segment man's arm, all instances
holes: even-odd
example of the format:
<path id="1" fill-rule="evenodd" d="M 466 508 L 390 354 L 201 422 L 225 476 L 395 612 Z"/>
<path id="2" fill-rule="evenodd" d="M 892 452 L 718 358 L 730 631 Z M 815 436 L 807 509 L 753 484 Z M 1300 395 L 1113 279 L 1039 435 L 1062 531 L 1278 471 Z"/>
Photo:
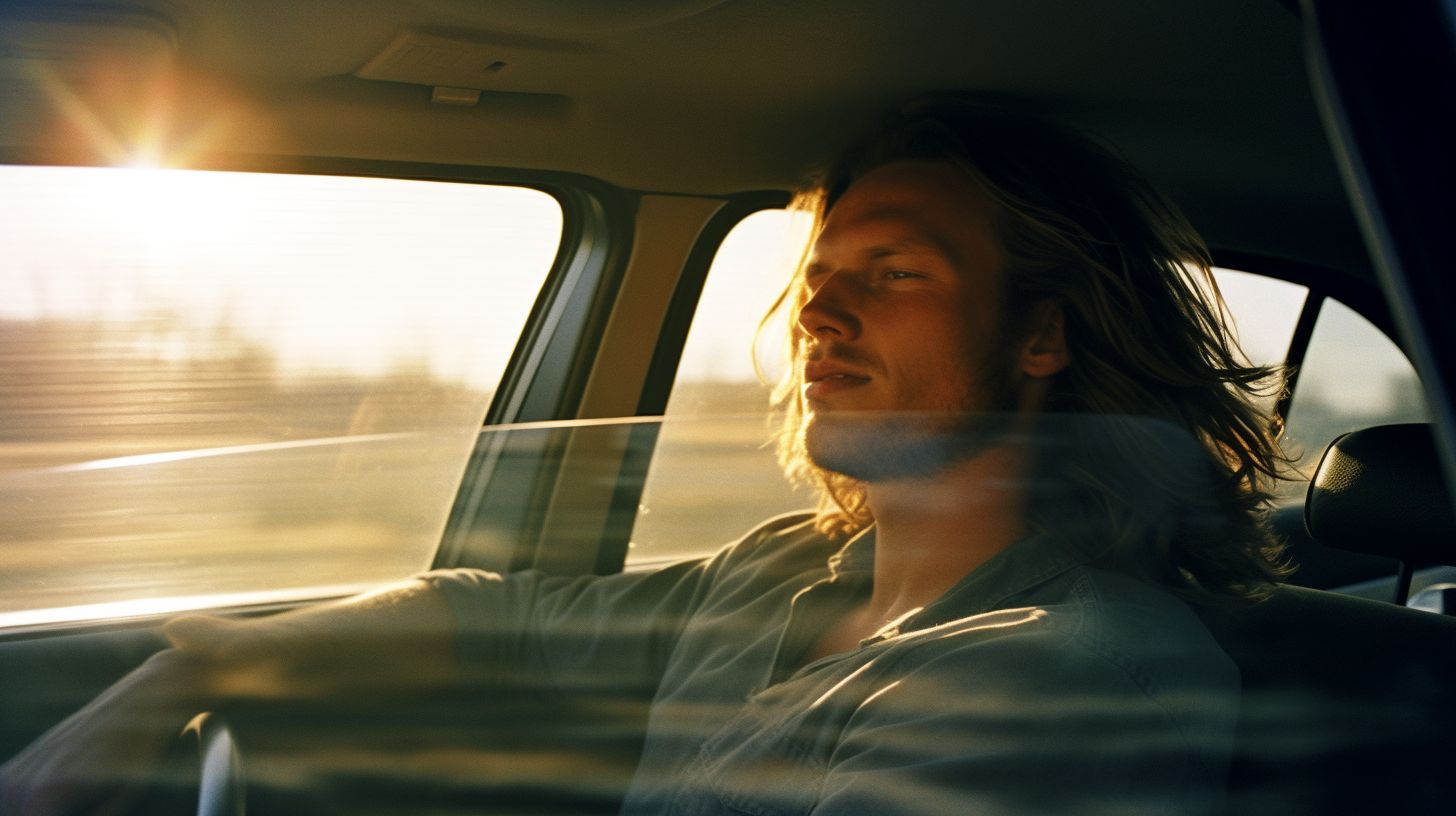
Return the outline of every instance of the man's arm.
<path id="1" fill-rule="evenodd" d="M 458 673 L 454 641 L 457 624 L 440 591 L 427 580 L 415 578 L 342 600 L 264 618 L 233 619 L 196 615 L 172 619 L 163 629 L 174 648 L 194 657 L 212 669 L 206 679 L 210 697 L 271 696 L 275 689 L 294 694 L 326 693 L 338 690 L 382 690 L 430 687 L 455 680 Z"/>
<path id="2" fill-rule="evenodd" d="M 754 547 L 796 520 L 785 516 L 705 561 L 684 562 L 652 572 L 571 578 L 527 572 L 506 576 L 470 569 L 436 571 L 361 596 L 276 615 L 245 620 L 189 615 L 168 623 L 164 631 L 173 644 L 0 767 L 0 814 L 94 813 L 130 800 L 145 786 L 172 740 L 193 715 L 234 699 L 319 698 L 350 692 L 424 690 L 447 684 L 531 683 L 568 692 L 583 688 L 610 688 L 637 695 L 654 689 L 681 628 L 716 575 L 742 546 Z"/>
<path id="3" fill-rule="evenodd" d="M 194 714 L 240 700 L 329 700 L 359 693 L 424 691 L 458 683 L 481 685 L 526 683 L 566 691 L 589 686 L 637 693 L 654 688 L 676 635 L 719 560 L 683 563 L 651 573 L 571 578 L 528 573 L 503 576 L 476 570 L 448 570 L 431 573 L 352 598 L 267 617 L 229 618 L 195 615 L 174 619 L 163 628 L 173 647 L 159 653 L 78 712 L 61 722 L 0 768 L 0 813 L 53 814 L 120 812 L 144 790 L 177 735 Z"/>
<path id="4" fill-rule="evenodd" d="M 354 598 L 266 618 L 236 620 L 195 616 L 174 619 L 165 630 L 174 647 L 160 652 L 79 711 L 64 720 L 0 768 L 0 814 L 123 813 L 152 778 L 161 759 L 191 717 L 235 696 L 267 697 L 285 693 L 325 693 L 332 689 L 383 689 L 438 684 L 455 674 L 451 614 L 440 593 L 424 580 L 414 580 Z"/>

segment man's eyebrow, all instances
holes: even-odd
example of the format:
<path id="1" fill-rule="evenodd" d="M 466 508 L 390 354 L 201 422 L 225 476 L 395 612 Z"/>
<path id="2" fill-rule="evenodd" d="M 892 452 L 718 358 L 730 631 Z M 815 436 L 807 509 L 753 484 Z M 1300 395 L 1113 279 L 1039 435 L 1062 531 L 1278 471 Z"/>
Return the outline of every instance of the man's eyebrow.
<path id="1" fill-rule="evenodd" d="M 946 254 L 946 248 L 938 242 L 928 239 L 909 237 L 891 243 L 875 245 L 866 249 L 865 254 L 869 257 L 874 259 L 928 250 L 942 255 Z"/>
<path id="2" fill-rule="evenodd" d="M 860 257 L 875 260 L 910 254 L 929 252 L 948 259 L 955 257 L 953 250 L 947 245 L 931 236 L 906 235 L 870 245 L 856 250 Z M 803 266 L 805 276 L 824 271 L 825 263 L 815 258 Z"/>

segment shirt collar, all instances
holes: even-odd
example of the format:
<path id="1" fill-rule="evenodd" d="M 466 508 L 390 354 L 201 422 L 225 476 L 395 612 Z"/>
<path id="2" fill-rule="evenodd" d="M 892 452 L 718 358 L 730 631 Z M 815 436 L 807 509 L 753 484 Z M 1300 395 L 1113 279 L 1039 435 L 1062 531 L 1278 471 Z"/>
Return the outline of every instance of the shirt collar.
<path id="1" fill-rule="evenodd" d="M 1033 533 L 1005 549 L 964 577 L 939 598 L 905 623 L 918 628 L 1000 608 L 1007 600 L 1091 560 L 1088 554 L 1064 538 L 1048 533 Z M 874 573 L 875 529 L 871 526 L 850 539 L 828 562 L 832 578 L 862 574 L 867 578 Z"/>
<path id="2" fill-rule="evenodd" d="M 872 573 L 874 566 L 875 527 L 871 526 L 854 536 L 837 552 L 828 559 L 828 566 L 832 577 L 836 578 L 853 573 Z"/>

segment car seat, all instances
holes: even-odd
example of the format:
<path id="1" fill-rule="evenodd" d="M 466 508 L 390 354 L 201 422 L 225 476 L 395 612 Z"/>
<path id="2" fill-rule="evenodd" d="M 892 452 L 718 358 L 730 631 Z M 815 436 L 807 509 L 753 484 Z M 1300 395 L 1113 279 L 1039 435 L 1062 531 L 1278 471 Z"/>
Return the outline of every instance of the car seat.
<path id="1" fill-rule="evenodd" d="M 1456 803 L 1456 738 L 1456 617 L 1298 586 L 1281 586 L 1265 601 L 1241 609 L 1201 609 L 1206 624 L 1241 669 L 1243 688 L 1226 812 L 1232 814 L 1445 813 Z M 1310 486 L 1305 504 L 1305 521 L 1314 543 L 1400 560 L 1400 584 L 1408 587 L 1413 567 L 1456 562 L 1456 526 L 1427 425 L 1400 425 L 1371 428 L 1343 436 L 1330 445 Z"/>

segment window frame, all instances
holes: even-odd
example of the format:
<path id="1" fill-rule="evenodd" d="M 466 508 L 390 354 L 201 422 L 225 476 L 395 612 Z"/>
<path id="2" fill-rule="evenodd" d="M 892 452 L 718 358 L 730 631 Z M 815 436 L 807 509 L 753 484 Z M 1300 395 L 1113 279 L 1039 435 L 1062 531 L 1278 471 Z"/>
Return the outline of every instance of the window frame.
<path id="1" fill-rule="evenodd" d="M 1283 391 L 1275 406 L 1275 416 L 1282 422 L 1288 419 L 1288 413 L 1319 314 L 1327 299 L 1336 299 L 1367 320 L 1389 338 L 1409 360 L 1411 355 L 1402 342 L 1391 314 L 1375 282 L 1362 280 L 1337 270 L 1253 253 L 1214 250 L 1212 254 L 1215 266 L 1276 279 L 1303 286 L 1308 290 L 1283 362 L 1289 368 Z"/>
<path id="2" fill-rule="evenodd" d="M 482 427 L 542 419 L 572 418 L 583 396 L 597 346 L 614 304 L 633 238 L 634 195 L 599 179 L 572 173 L 464 165 L 306 156 L 284 157 L 220 154 L 202 157 L 179 169 L 283 175 L 318 175 L 509 186 L 531 189 L 550 195 L 562 209 L 562 232 L 558 249 L 493 396 Z M 431 562 L 435 566 L 502 566 L 485 562 L 487 554 L 462 544 L 483 487 L 491 484 L 496 458 L 478 448 L 468 463 Z M 59 632 L 72 633 L 149 626 L 174 615 L 170 613 L 9 628 L 0 632 L 0 642 Z M 44 151 L 0 149 L 0 164 L 21 166 L 104 167 L 93 162 L 71 160 Z M 269 613 L 329 600 L 337 595 L 322 593 L 288 600 L 225 607 L 227 611 L 248 614 Z M 549 509 L 537 503 L 523 503 L 523 524 Z"/>
<path id="3" fill-rule="evenodd" d="M 712 264 L 728 234 L 747 217 L 761 211 L 785 207 L 791 202 L 791 194 L 785 191 L 759 190 L 729 196 L 703 227 L 683 264 L 658 333 L 637 403 L 636 417 L 661 417 L 665 411 L 688 335 Z M 596 575 L 622 572 L 626 565 L 631 535 L 650 467 L 656 452 L 658 423 L 635 425 L 630 431 L 629 454 L 623 460 L 609 508 L 593 571 Z"/>

